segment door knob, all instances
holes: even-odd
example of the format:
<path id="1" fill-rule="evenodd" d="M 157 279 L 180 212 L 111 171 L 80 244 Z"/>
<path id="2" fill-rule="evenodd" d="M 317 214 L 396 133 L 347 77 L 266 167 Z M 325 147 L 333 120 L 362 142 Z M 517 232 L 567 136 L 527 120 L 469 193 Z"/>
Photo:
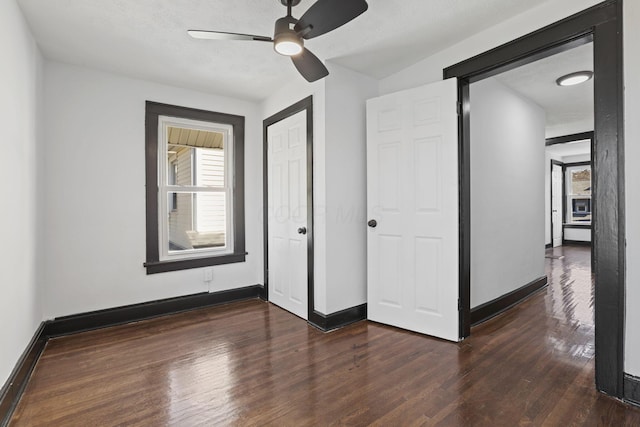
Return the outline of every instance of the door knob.
<path id="1" fill-rule="evenodd" d="M 367 224 L 369 227 L 374 228 L 377 226 L 377 221 L 374 219 L 372 219 L 368 221 Z"/>
<path id="2" fill-rule="evenodd" d="M 307 231 L 306 227 L 301 227 L 297 229 L 298 234 L 300 234 L 304 235 L 308 232 Z"/>

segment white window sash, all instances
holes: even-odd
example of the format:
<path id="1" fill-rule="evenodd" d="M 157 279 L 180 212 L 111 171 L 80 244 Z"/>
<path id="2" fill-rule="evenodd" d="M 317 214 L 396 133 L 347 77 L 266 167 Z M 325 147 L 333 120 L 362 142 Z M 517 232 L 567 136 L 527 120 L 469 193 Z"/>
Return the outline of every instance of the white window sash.
<path id="1" fill-rule="evenodd" d="M 161 261 L 175 260 L 226 255 L 233 253 L 233 244 L 234 240 L 233 229 L 233 157 L 233 126 L 166 116 L 159 116 L 158 125 L 158 216 L 159 257 Z M 224 135 L 224 187 L 213 187 L 168 185 L 168 162 L 167 158 L 168 146 L 168 136 L 167 131 L 169 127 L 177 127 L 221 133 Z M 225 193 L 225 247 L 191 249 L 173 252 L 169 252 L 169 227 L 168 194 L 173 192 L 182 193 Z"/>

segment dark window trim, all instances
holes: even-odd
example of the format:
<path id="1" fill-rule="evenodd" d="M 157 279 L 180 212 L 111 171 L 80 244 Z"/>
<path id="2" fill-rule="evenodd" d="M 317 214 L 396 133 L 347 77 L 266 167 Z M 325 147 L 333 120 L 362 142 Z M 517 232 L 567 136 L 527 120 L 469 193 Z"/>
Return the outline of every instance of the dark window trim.
<path id="1" fill-rule="evenodd" d="M 465 337 L 470 334 L 469 312 L 470 308 L 469 294 L 470 284 L 469 201 L 470 197 L 469 164 L 469 99 L 468 92 L 470 83 L 583 44 L 593 40 L 594 58 L 595 137 L 592 151 L 593 169 L 592 181 L 593 213 L 592 230 L 593 242 L 592 257 L 595 279 L 595 376 L 597 389 L 612 396 L 623 398 L 624 356 L 625 267 L 624 142 L 624 105 L 622 0 L 609 0 L 491 50 L 447 68 L 443 72 L 444 78 L 457 78 L 459 85 L 459 100 L 464 110 L 459 120 L 460 204 L 460 336 Z"/>
<path id="2" fill-rule="evenodd" d="M 263 200 L 264 260 L 264 295 L 262 296 L 265 300 L 269 300 L 268 265 L 268 169 L 268 127 L 278 122 L 302 111 L 306 111 L 307 153 L 307 288 L 308 292 L 307 305 L 307 318 L 308 322 L 318 325 L 323 322 L 322 315 L 314 310 L 315 305 L 314 298 L 314 240 L 313 199 L 313 97 L 309 96 L 269 117 L 263 121 Z"/>
<path id="3" fill-rule="evenodd" d="M 146 261 L 144 265 L 148 274 L 204 267 L 231 263 L 244 262 L 246 258 L 245 245 L 244 180 L 244 140 L 245 118 L 240 116 L 159 103 L 146 100 L 145 133 L 145 165 L 146 187 Z M 234 150 L 233 157 L 233 216 L 234 238 L 234 252 L 230 254 L 175 260 L 161 261 L 159 255 L 159 240 L 158 229 L 159 225 L 158 210 L 158 120 L 159 116 L 166 116 L 227 124 L 232 126 Z"/>
<path id="4" fill-rule="evenodd" d="M 565 170 L 566 169 L 570 167 L 589 166 L 591 166 L 591 161 L 582 161 L 580 162 L 564 163 Z"/>

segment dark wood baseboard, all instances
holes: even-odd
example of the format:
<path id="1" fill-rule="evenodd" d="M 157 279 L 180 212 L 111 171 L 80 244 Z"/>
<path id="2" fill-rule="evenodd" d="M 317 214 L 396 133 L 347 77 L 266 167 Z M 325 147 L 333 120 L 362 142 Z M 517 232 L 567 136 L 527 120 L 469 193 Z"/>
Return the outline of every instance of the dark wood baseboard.
<path id="1" fill-rule="evenodd" d="M 485 321 L 490 319 L 514 306 L 548 285 L 547 277 L 543 276 L 515 290 L 493 300 L 471 309 L 471 322 L 474 326 Z"/>
<path id="2" fill-rule="evenodd" d="M 41 322 L 32 339 L 16 364 L 8 379 L 0 390 L 0 426 L 4 426 L 8 425 L 11 416 L 26 386 L 32 372 L 47 342 L 47 338 L 44 333 L 45 327 L 45 322 Z"/>
<path id="3" fill-rule="evenodd" d="M 319 313 L 315 311 L 309 319 L 309 323 L 318 328 L 324 331 L 330 331 L 367 318 L 367 303 L 330 314 L 327 315 Z"/>
<path id="4" fill-rule="evenodd" d="M 265 286 L 259 285 L 258 284 L 259 288 L 258 297 L 264 301 L 268 301 L 267 289 Z"/>
<path id="5" fill-rule="evenodd" d="M 623 385 L 624 393 L 624 400 L 627 402 L 640 407 L 640 377 L 633 376 L 628 374 L 624 374 L 624 387 Z"/>
<path id="6" fill-rule="evenodd" d="M 31 374 L 49 338 L 61 336 L 163 316 L 231 302 L 262 297 L 265 289 L 260 284 L 247 287 L 211 293 L 202 293 L 101 310 L 62 317 L 42 322 L 24 353 L 23 353 L 5 384 L 0 391 L 0 426 L 4 427 L 8 422 L 19 400 Z"/>
<path id="7" fill-rule="evenodd" d="M 568 240 L 563 240 L 562 244 L 565 245 L 585 246 L 591 246 L 591 242 L 590 241 L 586 241 Z"/>
<path id="8" fill-rule="evenodd" d="M 260 284 L 247 287 L 211 293 L 206 292 L 184 296 L 107 309 L 57 318 L 48 322 L 45 328 L 45 334 L 49 337 L 54 337 L 123 324 L 142 320 L 201 308 L 221 304 L 260 297 L 263 288 Z"/>
<path id="9" fill-rule="evenodd" d="M 545 249 L 548 249 L 553 247 L 553 245 L 554 244 L 550 243 L 545 245 Z"/>

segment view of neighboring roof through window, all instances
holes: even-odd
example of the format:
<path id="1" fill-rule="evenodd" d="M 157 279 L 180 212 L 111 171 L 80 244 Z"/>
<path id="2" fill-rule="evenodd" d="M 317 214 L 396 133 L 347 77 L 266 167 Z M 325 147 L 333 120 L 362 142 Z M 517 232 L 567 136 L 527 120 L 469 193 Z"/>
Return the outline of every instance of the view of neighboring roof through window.
<path id="1" fill-rule="evenodd" d="M 159 143 L 166 148 L 166 165 L 160 169 L 166 171 L 166 178 L 162 180 L 165 184 L 161 195 L 163 206 L 167 205 L 165 220 L 160 224 L 163 250 L 161 258 L 168 259 L 185 256 L 200 256 L 206 252 L 232 251 L 232 242 L 227 239 L 233 234 L 227 228 L 227 219 L 231 214 L 231 207 L 227 202 L 231 195 L 231 188 L 226 187 L 225 164 L 233 153 L 225 149 L 225 141 L 231 134 L 231 129 L 222 125 L 181 121 L 170 117 L 160 117 L 160 126 L 164 127 L 161 133 L 163 140 Z"/>

